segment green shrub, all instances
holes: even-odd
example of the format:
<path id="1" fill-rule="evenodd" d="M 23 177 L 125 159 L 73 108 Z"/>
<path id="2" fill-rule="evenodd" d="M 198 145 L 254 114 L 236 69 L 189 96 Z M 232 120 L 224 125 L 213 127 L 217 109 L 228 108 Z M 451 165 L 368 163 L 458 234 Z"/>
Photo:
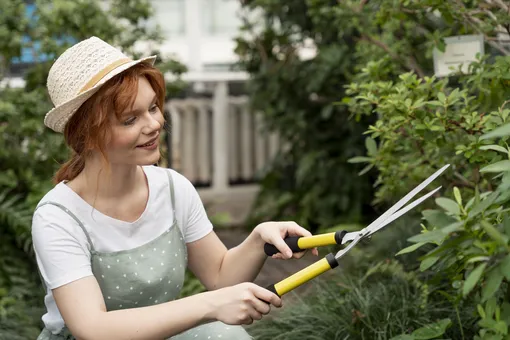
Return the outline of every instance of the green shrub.
<path id="1" fill-rule="evenodd" d="M 406 272 L 400 264 L 394 261 L 377 263 L 368 271 L 353 271 L 347 272 L 341 269 L 326 276 L 314 280 L 312 288 L 303 296 L 291 293 L 284 300 L 289 300 L 282 310 L 274 311 L 267 317 L 249 327 L 249 331 L 257 340 L 310 339 L 332 340 L 341 339 L 389 339 L 402 333 L 412 332 L 431 323 L 444 319 L 451 320 L 446 335 L 456 340 L 460 338 L 460 330 L 456 320 L 455 312 L 449 303 L 436 294 L 412 272 Z M 464 321 L 472 320 L 473 309 L 469 307 L 458 309 Z M 464 325 L 464 332 L 474 334 L 473 323 Z"/>
<path id="2" fill-rule="evenodd" d="M 416 259 L 417 274 L 428 286 L 431 294 L 445 297 L 444 317 L 425 320 L 422 326 L 434 325 L 438 330 L 436 337 L 499 339 L 508 337 L 508 304 L 509 297 L 507 260 L 510 235 L 507 231 L 509 175 L 501 174 L 510 170 L 507 139 L 493 140 L 483 135 L 508 122 L 510 90 L 510 49 L 496 37 L 502 32 L 510 33 L 507 24 L 510 19 L 507 3 L 499 1 L 454 1 L 432 0 L 418 1 L 394 0 L 333 2 L 324 0 L 281 2 L 275 0 L 245 1 L 248 6 L 266 11 L 263 28 L 247 25 L 251 35 L 240 46 L 245 67 L 254 76 L 255 108 L 269 110 L 268 119 L 271 124 L 292 133 L 296 140 L 304 139 L 305 128 L 297 131 L 294 126 L 309 127 L 309 120 L 291 102 L 296 93 L 288 80 L 307 73 L 298 73 L 296 51 L 310 39 L 317 48 L 317 56 L 302 63 L 306 65 L 326 60 L 332 51 L 343 54 L 330 76 L 350 83 L 332 97 L 314 89 L 306 94 L 300 93 L 299 109 L 319 98 L 327 104 L 335 101 L 339 109 L 347 107 L 353 120 L 374 119 L 366 131 L 365 152 L 349 159 L 351 163 L 362 163 L 359 171 L 376 177 L 374 191 L 376 208 L 383 211 L 440 167 L 450 162 L 451 168 L 435 182 L 443 185 L 444 197 L 436 197 L 436 203 L 443 211 L 436 211 L 433 199 L 426 202 L 415 211 L 423 211 L 423 233 L 409 238 L 415 245 L 409 251 Z M 433 49 L 445 50 L 444 37 L 480 33 L 484 38 L 486 55 L 478 57 L 466 73 L 456 71 L 441 80 L 433 77 Z M 315 328 L 319 332 L 328 328 L 317 321 L 322 317 L 342 323 L 346 317 L 325 316 L 320 310 L 302 309 L 302 313 L 313 318 L 313 323 L 299 318 L 298 328 L 308 329 L 311 339 Z M 321 192 L 326 201 L 336 188 L 323 186 L 325 180 L 314 183 L 308 190 Z M 415 329 L 401 329 L 400 339 L 420 338 Z M 340 299 L 341 294 L 333 292 L 322 299 L 319 291 L 310 296 L 310 300 Z M 318 71 L 307 80 L 314 85 L 324 78 Z M 373 330 L 367 323 L 354 338 L 360 338 Z M 323 109 L 316 109 L 315 120 L 327 117 Z M 282 316 L 279 325 L 290 324 L 293 316 Z M 317 202 L 313 201 L 300 206 L 308 212 Z M 368 287 L 372 296 L 377 296 L 380 287 Z M 299 165 L 307 154 L 306 150 L 294 162 Z M 338 157 L 340 150 L 327 154 L 332 158 Z M 406 269 L 414 268 L 406 255 Z M 335 130 L 339 127 L 331 120 L 330 129 Z M 281 189 L 282 200 L 290 196 Z M 301 89 L 312 89 L 297 81 Z M 359 247 L 358 254 L 369 248 Z M 288 130 L 285 122 L 293 123 Z M 321 170 L 320 175 L 332 174 Z M 336 334 L 328 334 L 333 340 Z"/>
<path id="3" fill-rule="evenodd" d="M 32 257 L 30 237 L 30 230 L 31 212 L 19 200 L 16 196 L 8 196 L 9 191 L 5 191 L 0 194 L 0 243 L 0 339 L 35 339 L 40 331 L 40 317 L 43 311 L 42 304 L 44 292 L 40 284 L 40 280 Z"/>

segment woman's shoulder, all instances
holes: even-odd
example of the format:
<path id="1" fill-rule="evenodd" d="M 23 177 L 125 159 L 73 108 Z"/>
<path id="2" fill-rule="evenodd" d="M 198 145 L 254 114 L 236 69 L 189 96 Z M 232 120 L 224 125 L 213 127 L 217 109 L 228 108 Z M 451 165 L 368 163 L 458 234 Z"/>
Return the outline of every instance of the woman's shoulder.
<path id="1" fill-rule="evenodd" d="M 33 213 L 33 228 L 41 224 L 53 223 L 58 224 L 67 224 L 72 221 L 74 225 L 79 223 L 75 215 L 72 213 L 78 211 L 75 195 L 63 182 L 57 184 L 51 189 L 39 200 Z"/>
<path id="2" fill-rule="evenodd" d="M 46 205 L 53 203 L 61 204 L 66 202 L 66 196 L 64 188 L 65 184 L 62 182 L 57 184 L 47 192 L 46 193 L 39 201 L 36 206 L 36 212 L 41 208 Z"/>
<path id="3" fill-rule="evenodd" d="M 81 225 L 78 219 L 71 211 L 74 208 L 69 206 L 69 204 L 58 188 L 54 188 L 47 193 L 38 203 L 33 213 L 31 228 L 32 237 L 35 243 L 38 240 L 61 240 L 69 237 L 71 238 L 75 238 L 76 232 Z"/>

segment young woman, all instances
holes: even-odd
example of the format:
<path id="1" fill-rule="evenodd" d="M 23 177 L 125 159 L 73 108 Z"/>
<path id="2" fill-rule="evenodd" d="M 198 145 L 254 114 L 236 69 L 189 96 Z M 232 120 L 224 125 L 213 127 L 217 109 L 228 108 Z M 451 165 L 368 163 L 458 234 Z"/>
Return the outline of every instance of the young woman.
<path id="1" fill-rule="evenodd" d="M 186 178 L 175 171 L 154 166 L 159 160 L 159 138 L 164 124 L 163 111 L 165 92 L 163 75 L 153 67 L 155 56 L 133 61 L 117 49 L 95 36 L 72 46 L 57 59 L 50 70 L 47 87 L 55 108 L 48 112 L 44 120 L 46 126 L 63 134 L 73 153 L 71 159 L 60 168 L 55 177 L 55 187 L 44 196 L 34 212 L 32 231 L 34 247 L 39 268 L 47 293 L 45 299 L 47 313 L 42 317 L 45 327 L 38 339 L 189 339 L 250 339 L 241 324 L 250 324 L 269 312 L 271 306 L 280 307 L 282 303 L 277 295 L 250 282 L 256 277 L 266 258 L 262 248 L 265 241 L 274 244 L 281 252 L 276 258 L 300 258 L 304 253 L 293 254 L 283 241 L 286 234 L 309 236 L 309 232 L 292 222 L 269 222 L 258 225 L 242 244 L 228 251 L 215 234 L 196 190 Z M 176 300 L 182 287 L 186 266 L 198 277 L 208 291 L 191 297 Z"/>

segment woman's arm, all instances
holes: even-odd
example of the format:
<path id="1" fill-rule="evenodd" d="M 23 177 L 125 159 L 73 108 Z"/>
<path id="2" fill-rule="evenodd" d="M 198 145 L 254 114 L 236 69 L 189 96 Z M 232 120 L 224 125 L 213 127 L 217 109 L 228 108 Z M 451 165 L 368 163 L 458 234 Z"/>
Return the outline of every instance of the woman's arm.
<path id="1" fill-rule="evenodd" d="M 293 254 L 283 240 L 286 235 L 311 236 L 310 232 L 293 222 L 269 222 L 258 225 L 246 239 L 239 245 L 228 250 L 213 231 L 199 240 L 188 244 L 188 266 L 201 281 L 209 291 L 243 282 L 250 282 L 254 280 L 260 271 L 267 257 L 264 252 L 264 243 L 268 242 L 274 245 L 283 253 L 288 252 L 284 256 L 280 254 L 275 257 L 288 259 L 292 257 L 299 258 L 303 256 L 303 252 Z M 317 255 L 317 250 L 313 249 L 313 254 Z"/>
<path id="2" fill-rule="evenodd" d="M 209 291 L 243 282 L 250 282 L 254 280 L 260 271 L 267 257 L 264 253 L 263 246 L 253 233 L 249 236 L 238 246 L 228 250 L 213 230 L 211 233 L 199 240 L 188 244 L 188 266 L 195 275 L 204 285 Z"/>
<path id="3" fill-rule="evenodd" d="M 165 339 L 198 325 L 209 322 L 214 320 L 214 307 L 211 297 L 206 293 L 199 294 L 189 297 L 153 306 L 113 311 L 107 312 L 102 294 L 97 281 L 92 275 L 57 288 L 53 290 L 53 295 L 65 323 L 75 337 L 82 340 L 121 339 L 135 340 L 140 339 Z"/>
<path id="4" fill-rule="evenodd" d="M 111 340 L 166 339 L 201 324 L 218 320 L 231 325 L 250 324 L 255 320 L 260 320 L 264 314 L 269 313 L 271 308 L 264 300 L 277 307 L 281 307 L 281 299 L 274 294 L 251 283 L 245 283 L 211 292 L 206 292 L 189 297 L 152 306 L 120 310 L 107 312 L 99 285 L 93 276 L 89 276 L 60 287 L 53 290 L 53 295 L 65 323 L 75 338 L 82 340 Z"/>

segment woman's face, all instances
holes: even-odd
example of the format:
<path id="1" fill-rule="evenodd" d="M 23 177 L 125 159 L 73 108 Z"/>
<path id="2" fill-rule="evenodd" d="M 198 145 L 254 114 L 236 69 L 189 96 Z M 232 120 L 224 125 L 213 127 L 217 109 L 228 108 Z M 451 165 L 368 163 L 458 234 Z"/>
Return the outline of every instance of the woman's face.
<path id="1" fill-rule="evenodd" d="M 138 84 L 138 93 L 134 105 L 121 115 L 120 120 L 112 113 L 112 138 L 107 147 L 107 154 L 109 162 L 114 164 L 150 165 L 156 163 L 160 160 L 159 143 L 159 136 L 164 123 L 163 115 L 156 103 L 156 94 L 145 77 L 140 77 Z"/>

